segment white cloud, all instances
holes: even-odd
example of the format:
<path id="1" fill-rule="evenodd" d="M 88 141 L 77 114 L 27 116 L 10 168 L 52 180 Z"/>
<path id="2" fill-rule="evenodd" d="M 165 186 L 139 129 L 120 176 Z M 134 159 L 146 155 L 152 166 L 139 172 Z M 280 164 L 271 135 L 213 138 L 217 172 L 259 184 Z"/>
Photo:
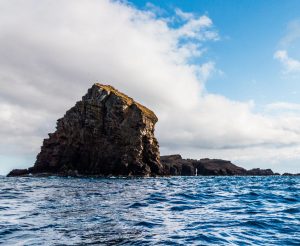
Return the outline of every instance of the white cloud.
<path id="1" fill-rule="evenodd" d="M 300 20 L 294 20 L 289 23 L 288 23 L 286 32 L 283 38 L 281 39 L 280 44 L 283 47 L 287 48 L 292 45 L 296 41 L 300 39 Z"/>
<path id="2" fill-rule="evenodd" d="M 207 29 L 212 27 L 212 22 L 210 18 L 204 15 L 197 18 L 191 18 L 182 26 L 176 30 L 176 32 L 179 38 L 186 38 L 195 39 L 200 41 L 207 40 L 218 40 L 218 34 L 210 29 Z"/>
<path id="3" fill-rule="evenodd" d="M 211 75 L 213 74 L 216 69 L 215 67 L 215 63 L 211 61 L 209 62 L 207 62 L 203 64 L 199 67 L 199 77 L 201 77 L 203 82 L 208 80 Z"/>
<path id="4" fill-rule="evenodd" d="M 266 105 L 266 109 L 269 111 L 275 111 L 273 110 L 277 111 L 279 110 L 290 111 L 299 111 L 300 109 L 300 104 L 295 103 L 279 102 L 273 102 L 275 103 L 271 103 Z"/>
<path id="5" fill-rule="evenodd" d="M 280 61 L 284 68 L 284 73 L 287 73 L 300 72 L 300 61 L 290 57 L 289 56 L 286 50 L 277 50 L 274 54 L 274 58 Z"/>
<path id="6" fill-rule="evenodd" d="M 213 60 L 202 64 L 190 64 L 191 58 L 205 55 L 205 42 L 214 41 L 219 38 L 212 21 L 207 15 L 201 16 L 176 11 L 183 21 L 182 25 L 171 27 L 166 19 L 159 18 L 149 10 L 142 11 L 120 2 L 88 0 L 59 1 L 47 0 L 42 1 L 34 0 L 21 1 L 13 0 L 1 0 L 0 5 L 0 137 L 0 173 L 7 169 L 6 160 L 16 156 L 28 166 L 28 155 L 35 156 L 48 132 L 53 132 L 55 121 L 83 95 L 93 82 L 109 83 L 154 110 L 158 116 L 157 135 L 164 154 L 178 152 L 186 153 L 193 157 L 201 158 L 206 156 L 224 158 L 230 157 L 237 161 L 261 158 L 267 149 L 284 148 L 267 158 L 285 159 L 287 155 L 295 153 L 294 149 L 287 146 L 300 145 L 300 117 L 294 116 L 289 118 L 262 115 L 253 113 L 254 103 L 233 101 L 219 95 L 212 95 L 203 90 L 205 81 L 217 70 Z M 11 168 L 23 166 L 16 163 Z"/>
<path id="7" fill-rule="evenodd" d="M 194 18 L 194 14 L 193 13 L 185 12 L 178 8 L 176 8 L 175 11 L 176 15 L 182 19 L 183 20 L 190 20 Z"/>
<path id="8" fill-rule="evenodd" d="M 289 22 L 287 26 L 286 32 L 281 40 L 280 39 L 279 46 L 282 48 L 277 50 L 274 54 L 274 59 L 279 60 L 282 65 L 283 69 L 282 72 L 287 75 L 290 74 L 298 74 L 300 71 L 300 60 L 295 58 L 294 57 L 298 54 L 299 54 L 297 46 L 299 46 L 300 32 L 300 21 L 298 20 L 294 20 L 290 22 Z M 292 57 L 287 53 L 293 53 Z"/>

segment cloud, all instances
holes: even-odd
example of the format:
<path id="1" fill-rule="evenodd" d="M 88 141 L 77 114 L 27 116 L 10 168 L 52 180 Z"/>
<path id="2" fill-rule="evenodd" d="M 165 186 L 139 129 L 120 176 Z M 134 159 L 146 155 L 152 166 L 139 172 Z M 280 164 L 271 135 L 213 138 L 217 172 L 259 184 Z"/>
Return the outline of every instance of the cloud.
<path id="1" fill-rule="evenodd" d="M 268 104 L 266 105 L 266 109 L 270 111 L 276 111 L 280 110 L 289 111 L 299 111 L 300 109 L 300 104 L 284 102 L 273 102 L 275 103 Z"/>
<path id="2" fill-rule="evenodd" d="M 193 13 L 185 12 L 178 8 L 175 8 L 175 12 L 177 16 L 181 18 L 183 20 L 190 20 L 194 18 L 194 14 Z"/>
<path id="3" fill-rule="evenodd" d="M 176 30 L 176 33 L 179 38 L 194 39 L 201 41 L 206 40 L 218 40 L 219 36 L 216 32 L 210 29 L 212 25 L 212 22 L 210 18 L 204 15 L 197 18 L 189 18 L 187 22 L 182 26 Z"/>
<path id="4" fill-rule="evenodd" d="M 294 20 L 290 22 L 289 22 L 286 29 L 286 32 L 282 39 L 280 40 L 279 45 L 281 48 L 277 50 L 274 54 L 274 59 L 278 60 L 281 64 L 283 68 L 282 72 L 287 75 L 290 74 L 296 74 L 300 72 L 300 60 L 293 58 L 287 53 L 291 53 L 292 50 L 294 55 L 298 53 L 297 50 L 298 50 L 297 45 L 299 45 L 300 33 L 300 21 L 298 20 Z"/>
<path id="5" fill-rule="evenodd" d="M 205 63 L 200 66 L 198 72 L 199 70 L 199 77 L 203 78 L 202 79 L 202 81 L 207 81 L 212 74 L 214 74 L 215 70 L 216 70 L 215 65 L 215 63 L 211 61 Z"/>
<path id="6" fill-rule="evenodd" d="M 286 50 L 277 50 L 274 54 L 274 58 L 280 61 L 283 66 L 284 70 L 282 71 L 287 74 L 290 73 L 300 72 L 300 61 L 292 58 L 290 57 L 289 56 Z"/>
<path id="7" fill-rule="evenodd" d="M 287 48 L 294 43 L 295 43 L 295 41 L 299 40 L 300 36 L 300 20 L 294 20 L 289 23 L 288 23 L 286 32 L 283 38 L 281 39 L 280 44 L 283 47 Z"/>
<path id="8" fill-rule="evenodd" d="M 0 173 L 7 169 L 7 162 L 13 168 L 32 165 L 29 160 L 33 161 L 42 143 L 48 132 L 53 132 L 56 120 L 81 97 L 94 82 L 109 83 L 154 110 L 159 118 L 156 132 L 160 143 L 162 154 L 174 153 L 178 152 L 196 158 L 208 157 L 229 158 L 237 161 L 254 160 L 257 156 L 262 160 L 266 152 L 269 160 L 275 159 L 285 159 L 287 155 L 295 153 L 295 148 L 300 145 L 300 116 L 286 117 L 253 113 L 255 106 L 254 102 L 240 102 L 206 92 L 205 83 L 218 69 L 215 61 L 205 59 L 207 42 L 214 42 L 220 39 L 211 19 L 206 15 L 199 16 L 176 9 L 175 15 L 182 20 L 174 26 L 166 19 L 158 17 L 151 9 L 139 10 L 133 6 L 119 1 L 75 0 L 71 1 L 35 0 L 20 1 L 14 0 L 1 0 L 0 5 Z M 204 62 L 192 63 L 195 57 Z M 272 152 L 277 147 L 285 150 Z"/>
<path id="9" fill-rule="evenodd" d="M 109 1 L 54 1 L 39 1 L 31 0 L 23 2 L 13 0 L 0 2 L 0 100 L 1 104 L 0 111 L 1 118 L 0 123 L 0 157 L 21 156 L 31 153 L 33 157 L 39 150 L 43 138 L 47 137 L 47 133 L 54 130 L 55 121 L 83 95 L 93 82 L 98 81 L 111 84 L 159 112 L 163 112 L 170 107 L 176 107 L 179 111 L 187 110 L 193 105 L 197 104 L 198 98 L 202 92 L 200 78 L 204 79 L 209 76 L 209 70 L 187 62 L 191 57 L 203 55 L 198 45 L 212 39 L 202 33 L 207 32 L 212 24 L 206 16 L 191 18 L 175 28 L 170 28 L 167 20 L 158 18 L 152 11 L 141 11 L 124 3 Z M 197 45 L 191 40 L 181 41 L 188 35 L 180 29 L 184 27 L 198 39 Z M 195 29 L 185 27 L 195 21 L 199 24 L 193 24 Z M 178 98 L 189 98 L 183 104 Z M 0 160 L 0 165 L 5 166 L 4 162 Z"/>

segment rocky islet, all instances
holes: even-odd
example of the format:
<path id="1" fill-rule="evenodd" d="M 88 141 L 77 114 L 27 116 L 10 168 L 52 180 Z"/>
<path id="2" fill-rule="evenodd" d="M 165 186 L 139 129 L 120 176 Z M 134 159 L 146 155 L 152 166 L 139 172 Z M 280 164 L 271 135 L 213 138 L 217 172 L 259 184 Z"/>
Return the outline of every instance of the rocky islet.
<path id="1" fill-rule="evenodd" d="M 45 175 L 74 176 L 160 176 L 168 175 L 177 176 L 210 175 L 214 176 L 251 175 L 258 176 L 279 175 L 268 169 L 255 169 L 249 170 L 239 167 L 228 161 L 216 159 L 202 159 L 198 160 L 184 159 L 179 155 L 160 156 L 159 145 L 154 133 L 156 123 L 158 119 L 154 112 L 111 86 L 97 83 L 90 88 L 85 96 L 61 118 L 57 122 L 56 131 L 49 134 L 49 138 L 45 139 L 33 167 L 26 169 L 14 169 L 7 176 L 23 176 L 30 175 L 41 176 Z"/>

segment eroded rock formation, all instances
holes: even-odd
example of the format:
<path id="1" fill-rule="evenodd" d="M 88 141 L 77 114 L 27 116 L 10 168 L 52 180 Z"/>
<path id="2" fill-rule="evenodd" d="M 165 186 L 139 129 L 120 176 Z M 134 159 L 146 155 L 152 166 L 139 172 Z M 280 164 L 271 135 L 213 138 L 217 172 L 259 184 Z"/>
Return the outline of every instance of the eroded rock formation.
<path id="1" fill-rule="evenodd" d="M 53 133 L 49 134 L 49 138 L 44 140 L 43 145 L 34 166 L 26 171 L 29 173 L 49 173 L 74 176 L 79 175 L 122 175 L 127 176 L 134 175 L 139 176 L 163 175 L 163 168 L 160 162 L 159 148 L 158 143 L 154 135 L 154 126 L 158 119 L 153 112 L 111 86 L 99 84 L 94 84 L 88 91 L 86 95 L 76 105 L 66 112 L 65 116 L 57 121 L 57 130 Z M 10 173 L 10 177 L 15 174 L 26 174 L 24 170 L 15 170 Z"/>

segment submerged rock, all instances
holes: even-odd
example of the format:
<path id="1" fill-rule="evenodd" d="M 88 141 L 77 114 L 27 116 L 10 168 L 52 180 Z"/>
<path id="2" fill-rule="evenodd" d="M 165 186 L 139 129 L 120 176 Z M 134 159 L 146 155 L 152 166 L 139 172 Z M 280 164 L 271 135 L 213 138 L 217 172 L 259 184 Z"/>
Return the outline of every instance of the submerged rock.
<path id="1" fill-rule="evenodd" d="M 65 113 L 64 118 L 58 119 L 55 133 L 49 134 L 49 138 L 44 140 L 43 145 L 34 166 L 28 170 L 33 174 L 44 173 L 73 176 L 84 175 L 120 175 L 128 176 L 133 175 L 140 176 L 163 175 L 163 167 L 160 162 L 159 147 L 158 142 L 154 135 L 154 127 L 158 119 L 153 112 L 111 86 L 99 84 L 94 84 L 77 104 Z M 10 173 L 10 176 L 18 176 L 19 172 L 15 171 Z"/>

